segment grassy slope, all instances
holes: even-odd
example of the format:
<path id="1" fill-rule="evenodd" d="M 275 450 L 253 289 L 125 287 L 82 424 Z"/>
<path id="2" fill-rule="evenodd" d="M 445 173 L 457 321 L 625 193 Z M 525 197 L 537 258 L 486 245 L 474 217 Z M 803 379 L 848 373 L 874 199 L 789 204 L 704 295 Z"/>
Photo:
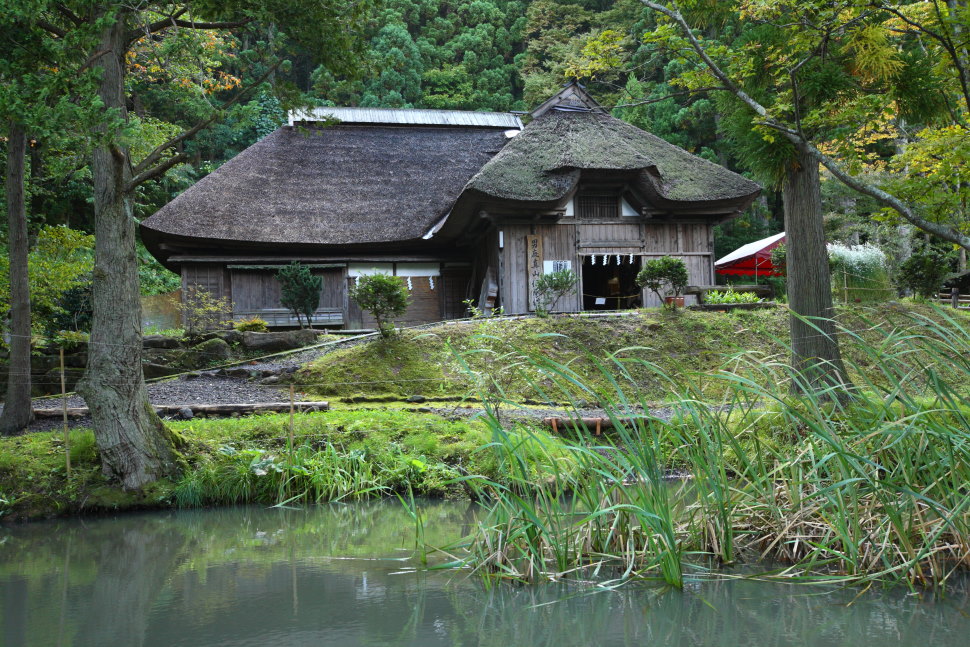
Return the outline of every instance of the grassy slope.
<path id="1" fill-rule="evenodd" d="M 57 432 L 0 439 L 0 517 L 30 517 L 135 507 L 168 506 L 177 500 L 192 505 L 249 501 L 273 502 L 303 493 L 304 500 L 322 500 L 371 486 L 400 491 L 410 483 L 418 493 L 443 493 L 448 479 L 470 472 L 501 480 L 502 471 L 491 452 L 477 450 L 493 439 L 483 424 L 399 411 L 343 411 L 297 416 L 296 438 L 298 471 L 284 465 L 288 416 L 275 416 L 171 423 L 190 442 L 185 454 L 190 468 L 178 483 L 164 481 L 141 493 L 122 493 L 101 476 L 92 432 L 77 429 L 70 437 L 75 474 L 69 483 L 64 475 L 62 440 Z M 486 322 L 467 326 L 444 326 L 386 344 L 369 344 L 330 354 L 299 375 L 301 382 L 323 383 L 315 389 L 326 396 L 389 393 L 397 397 L 419 392 L 428 396 L 463 396 L 473 392 L 475 379 L 460 366 L 463 360 L 474 373 L 497 375 L 498 385 L 514 397 L 536 397 L 530 384 L 546 381 L 522 356 L 545 354 L 570 367 L 593 388 L 582 396 L 594 398 L 609 391 L 610 370 L 600 372 L 592 358 L 608 353 L 647 358 L 675 376 L 691 372 L 712 399 L 726 383 L 703 378 L 704 373 L 731 366 L 730 354 L 744 350 L 783 359 L 786 316 L 782 310 L 725 314 L 649 312 L 636 317 L 605 319 L 574 318 Z M 842 312 L 843 323 L 870 341 L 869 348 L 886 347 L 888 330 L 897 335 L 920 334 L 919 317 L 940 318 L 944 313 L 919 306 L 886 306 L 878 310 Z M 649 398 L 667 400 L 669 392 L 648 365 L 624 364 Z M 880 379 L 860 344 L 847 335 L 842 350 L 861 369 Z M 945 379 L 947 361 L 919 357 L 921 364 L 937 363 Z M 968 385 L 963 375 L 949 381 L 964 393 Z M 970 321 L 966 314 L 946 311 L 946 315 Z M 561 455 L 561 447 L 553 440 L 551 453 Z M 878 321 L 884 332 L 869 330 Z M 536 450 L 533 464 L 542 463 Z"/>
<path id="2" fill-rule="evenodd" d="M 787 359 L 788 312 L 781 308 L 771 310 L 737 311 L 732 313 L 644 311 L 636 316 L 605 318 L 573 317 L 480 322 L 467 325 L 446 325 L 419 332 L 409 332 L 390 342 L 365 344 L 325 355 L 297 375 L 296 380 L 307 393 L 338 399 L 400 398 L 419 393 L 429 398 L 476 396 L 482 386 L 478 374 L 498 376 L 499 385 L 512 400 L 543 399 L 535 387 L 549 383 L 533 370 L 524 368 L 526 358 L 543 356 L 569 368 L 593 393 L 575 393 L 584 399 L 596 399 L 595 394 L 612 391 L 594 360 L 615 353 L 620 358 L 646 360 L 667 376 L 691 372 L 708 373 L 732 367 L 732 356 L 745 352 L 761 357 L 766 364 Z M 873 344 L 891 330 L 900 330 L 918 334 L 920 316 L 938 320 L 940 313 L 921 305 L 882 304 L 879 308 L 853 308 L 839 312 L 842 324 Z M 646 397 L 659 402 L 668 399 L 665 381 L 657 377 L 654 367 L 635 362 L 626 365 Z M 873 364 L 849 335 L 844 336 L 841 347 L 849 363 L 864 369 Z M 970 315 L 948 311 L 952 314 L 970 322 Z M 706 394 L 715 399 L 720 394 L 713 391 Z"/>

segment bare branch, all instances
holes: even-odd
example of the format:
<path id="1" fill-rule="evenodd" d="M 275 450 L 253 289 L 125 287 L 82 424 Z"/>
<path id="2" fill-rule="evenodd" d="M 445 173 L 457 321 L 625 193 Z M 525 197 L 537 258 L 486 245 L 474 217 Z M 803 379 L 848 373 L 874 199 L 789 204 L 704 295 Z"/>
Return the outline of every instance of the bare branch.
<path id="1" fill-rule="evenodd" d="M 126 39 L 130 43 L 144 36 L 162 32 L 172 27 L 178 27 L 201 30 L 216 29 L 231 29 L 244 26 L 252 22 L 251 17 L 234 21 L 212 22 L 203 22 L 192 20 L 186 20 L 179 18 L 187 12 L 187 7 L 184 7 L 172 15 L 131 31 Z"/>
<path id="2" fill-rule="evenodd" d="M 961 233 L 954 228 L 932 222 L 921 217 L 903 201 L 881 189 L 849 174 L 834 160 L 827 156 L 810 143 L 803 142 L 807 149 L 816 159 L 838 179 L 847 186 L 862 194 L 870 196 L 883 205 L 891 208 L 898 212 L 903 218 L 918 228 L 970 250 L 970 236 Z"/>
<path id="3" fill-rule="evenodd" d="M 181 20 L 174 20 L 176 26 L 192 29 L 198 29 L 202 30 L 213 29 L 231 29 L 244 26 L 253 21 L 248 18 L 237 21 L 215 22 L 201 22 Z"/>
<path id="4" fill-rule="evenodd" d="M 952 65 L 956 68 L 964 99 L 970 104 L 970 72 L 963 63 L 958 51 L 949 34 L 936 32 L 925 25 L 910 18 L 897 8 L 890 6 L 883 2 L 874 2 L 870 5 L 894 15 L 907 24 L 937 41 L 950 57 Z M 945 29 L 945 23 L 940 15 L 941 24 Z M 938 13 L 939 7 L 935 6 Z"/>
<path id="5" fill-rule="evenodd" d="M 36 25 L 42 29 L 52 34 L 61 38 L 65 38 L 67 35 L 67 31 L 45 20 L 40 19 L 36 21 Z"/>
<path id="6" fill-rule="evenodd" d="M 131 30 L 126 37 L 126 43 L 130 45 L 143 36 L 150 35 L 168 28 L 174 25 L 174 21 L 187 12 L 187 7 L 183 7 L 170 16 L 148 24 L 140 28 Z"/>
<path id="7" fill-rule="evenodd" d="M 161 176 L 176 165 L 183 163 L 189 158 L 185 153 L 178 153 L 160 164 L 139 174 L 131 179 L 126 185 L 125 190 L 129 192 L 139 185 L 151 179 Z"/>
<path id="8" fill-rule="evenodd" d="M 645 99 L 627 103 L 617 104 L 609 108 L 619 108 L 632 107 L 651 104 L 661 102 L 674 97 L 712 91 L 727 91 L 727 88 L 716 86 L 712 86 L 671 93 L 659 98 Z"/>
<path id="9" fill-rule="evenodd" d="M 672 20 L 677 23 L 688 39 L 692 47 L 714 75 L 725 87 L 769 123 L 776 121 L 768 114 L 767 109 L 747 94 L 712 60 L 696 38 L 686 21 L 680 12 L 648 0 L 640 0 L 644 5 L 665 15 Z"/>
<path id="10" fill-rule="evenodd" d="M 56 7 L 59 12 L 69 20 L 76 26 L 79 26 L 85 23 L 86 21 L 78 16 L 62 3 L 58 3 Z"/>

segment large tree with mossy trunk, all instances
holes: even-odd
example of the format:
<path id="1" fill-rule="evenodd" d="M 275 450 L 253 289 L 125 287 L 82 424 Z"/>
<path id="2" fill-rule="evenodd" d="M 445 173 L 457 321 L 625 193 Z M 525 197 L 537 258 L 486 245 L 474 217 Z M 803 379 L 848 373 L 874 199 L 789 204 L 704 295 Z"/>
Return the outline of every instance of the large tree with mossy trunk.
<path id="1" fill-rule="evenodd" d="M 132 160 L 127 139 L 126 57 L 136 42 L 164 38 L 167 31 L 179 29 L 239 29 L 272 23 L 306 46 L 326 65 L 347 71 L 352 65 L 358 25 L 369 3 L 344 3 L 337 0 L 239 0 L 231 2 L 148 2 L 135 5 L 122 2 L 70 2 L 48 3 L 39 0 L 32 21 L 55 39 L 70 38 L 73 30 L 94 25 L 101 34 L 96 45 L 78 56 L 91 58 L 100 75 L 96 100 L 105 115 L 97 130 L 98 142 L 92 157 L 96 237 L 92 297 L 93 318 L 87 371 L 78 388 L 89 406 L 105 474 L 119 479 L 125 488 L 133 489 L 178 471 L 177 437 L 166 428 L 148 402 L 141 365 L 141 328 L 135 222 L 132 213 L 132 196 L 138 185 L 162 175 L 187 159 L 182 145 L 221 118 L 225 111 L 271 75 L 281 61 L 266 61 L 263 76 L 221 104 L 193 126 L 155 147 L 141 160 Z"/>
<path id="2" fill-rule="evenodd" d="M 7 220 L 7 276 L 9 315 L 9 366 L 6 392 L 0 423 L 0 434 L 16 433 L 32 421 L 31 376 L 32 299 L 28 269 L 27 152 L 38 138 L 84 148 L 74 133 L 83 131 L 97 116 L 89 102 L 79 101 L 79 97 L 90 94 L 93 86 L 91 60 L 78 57 L 77 50 L 93 43 L 91 29 L 77 29 L 72 39 L 51 39 L 46 31 L 35 23 L 36 12 L 48 4 L 43 0 L 14 4 L 0 13 L 0 31 L 6 35 L 0 42 L 0 122 L 5 126 L 6 142 L 5 189 Z M 32 154 L 31 175 L 36 171 Z"/>

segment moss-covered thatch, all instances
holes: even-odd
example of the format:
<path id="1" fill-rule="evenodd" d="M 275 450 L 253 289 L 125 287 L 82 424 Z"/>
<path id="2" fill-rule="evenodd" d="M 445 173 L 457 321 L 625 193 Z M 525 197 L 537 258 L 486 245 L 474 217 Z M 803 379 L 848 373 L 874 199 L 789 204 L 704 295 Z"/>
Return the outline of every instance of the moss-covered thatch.
<path id="1" fill-rule="evenodd" d="M 582 170 L 637 171 L 636 183 L 644 194 L 677 203 L 746 202 L 754 198 L 760 190 L 757 184 L 716 164 L 709 162 L 640 129 L 601 112 L 552 109 L 533 121 L 470 180 L 468 188 L 496 198 L 526 201 L 546 202 L 560 200 L 575 187 Z"/>

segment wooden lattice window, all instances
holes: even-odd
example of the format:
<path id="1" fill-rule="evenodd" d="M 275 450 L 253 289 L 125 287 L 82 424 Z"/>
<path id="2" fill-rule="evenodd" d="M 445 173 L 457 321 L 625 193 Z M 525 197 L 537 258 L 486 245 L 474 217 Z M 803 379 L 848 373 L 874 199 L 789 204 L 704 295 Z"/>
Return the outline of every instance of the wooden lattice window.
<path id="1" fill-rule="evenodd" d="M 578 196 L 577 207 L 577 212 L 580 219 L 593 220 L 618 218 L 620 214 L 619 201 L 616 195 L 582 194 Z"/>

